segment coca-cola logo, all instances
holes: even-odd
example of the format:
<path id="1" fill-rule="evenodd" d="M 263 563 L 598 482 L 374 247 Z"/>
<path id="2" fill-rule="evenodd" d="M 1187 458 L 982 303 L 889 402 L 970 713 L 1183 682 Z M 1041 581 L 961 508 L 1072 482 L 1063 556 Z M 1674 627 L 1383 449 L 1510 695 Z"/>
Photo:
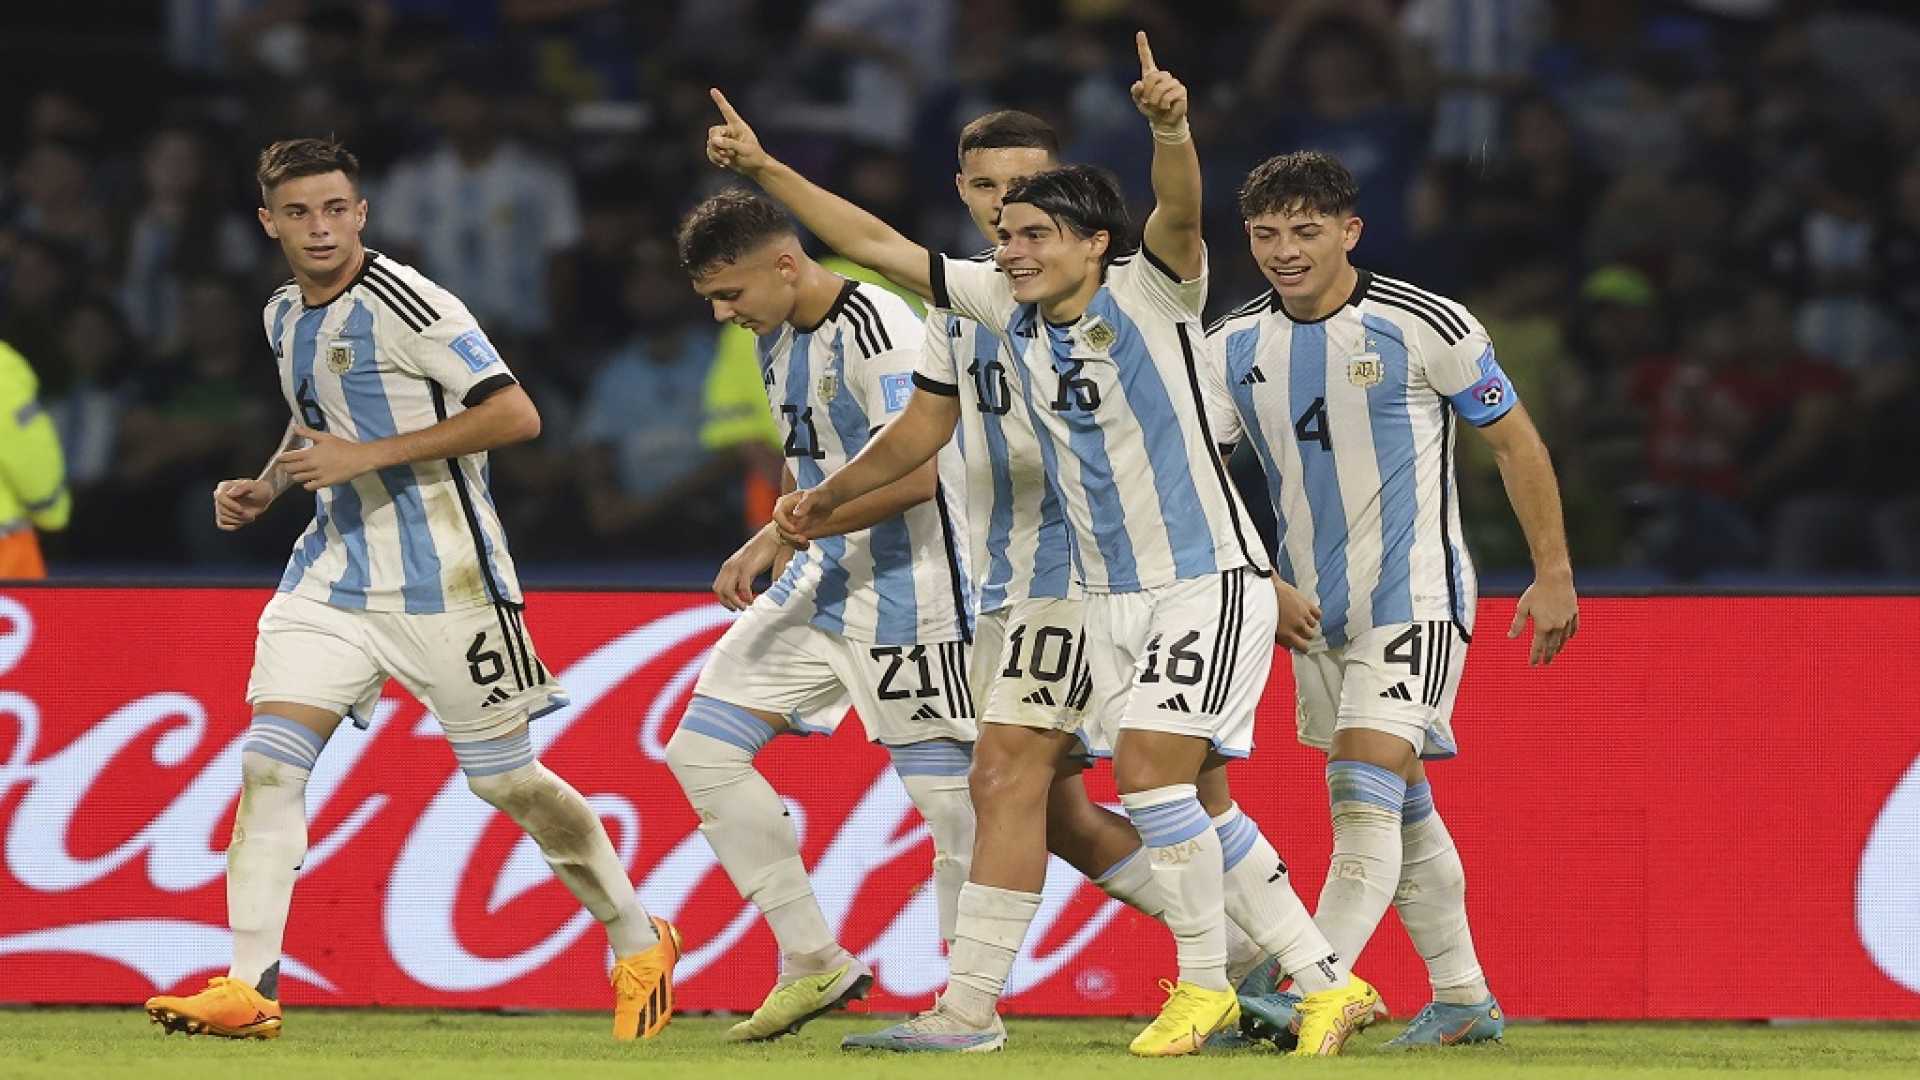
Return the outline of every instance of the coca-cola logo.
<path id="1" fill-rule="evenodd" d="M 39 704 L 21 693 L 0 692 L 0 711 L 18 731 L 0 777 L 0 797 L 21 788 L 18 807 L 6 824 L 4 862 L 13 879 L 58 911 L 58 902 L 135 865 L 157 894 L 187 894 L 221 881 L 226 867 L 222 847 L 238 792 L 244 729 L 230 731 L 175 797 L 139 829 L 105 851 L 77 855 L 68 840 L 108 768 L 131 764 L 173 769 L 206 753 L 213 735 L 206 705 L 193 691 L 164 689 L 130 700 L 54 751 L 38 758 L 42 730 Z M 388 793 L 366 792 L 341 814 L 332 805 L 352 780 L 404 708 L 391 697 L 381 700 L 365 733 L 344 729 L 330 743 L 308 785 L 309 819 L 336 823 L 313 833 L 302 875 L 307 878 L 351 852 L 368 829 L 404 830 L 404 839 L 383 879 L 382 934 L 389 961 L 408 978 L 436 992 L 467 993 L 503 987 L 542 969 L 598 930 L 590 914 L 577 908 L 525 946 L 500 956 L 463 941 L 456 909 L 481 895 L 489 915 L 536 889 L 558 888 L 535 843 L 521 835 L 504 858 L 482 864 L 483 837 L 503 819 L 472 795 L 449 755 L 420 814 L 408 821 L 394 815 Z M 640 876 L 640 893 L 650 911 L 677 921 L 694 893 L 725 878 L 702 835 L 686 827 L 649 868 L 635 863 L 650 824 L 645 804 L 680 811 L 678 790 L 653 790 L 646 801 L 604 780 L 654 764 L 650 774 L 664 779 L 664 746 L 713 640 L 733 616 L 718 604 L 700 604 L 643 621 L 579 657 L 558 673 L 574 704 L 533 725 L 535 747 L 544 753 L 580 726 L 613 721 L 599 706 L 643 671 L 660 677 L 657 691 L 645 699 L 624 768 L 617 762 L 596 777 L 572 777 L 607 822 L 622 859 Z M 87 955 L 126 964 L 159 989 L 227 964 L 232 942 L 217 910 L 200 918 L 160 917 L 71 921 L 0 935 L 0 956 L 53 953 Z M 813 867 L 817 893 L 831 926 L 842 926 L 867 882 L 925 843 L 927 835 L 893 772 L 874 772 Z M 940 988 L 945 972 L 932 890 L 921 883 L 864 948 L 884 992 L 914 998 Z M 1097 937 L 1121 908 L 1104 900 L 1048 945 L 1083 881 L 1056 863 L 1031 937 L 1008 982 L 1014 995 L 1055 975 Z M 690 942 L 678 978 L 689 983 L 730 951 L 758 924 L 758 911 L 734 897 L 737 907 L 714 934 Z M 19 603 L 0 596 L 0 676 L 31 657 L 35 634 L 33 615 Z M 283 974 L 329 992 L 343 989 L 357 973 L 330 969 L 289 949 Z M 810 790 L 785 791 L 795 827 L 807 843 Z M 437 738 L 437 721 L 421 711 L 412 734 Z"/>

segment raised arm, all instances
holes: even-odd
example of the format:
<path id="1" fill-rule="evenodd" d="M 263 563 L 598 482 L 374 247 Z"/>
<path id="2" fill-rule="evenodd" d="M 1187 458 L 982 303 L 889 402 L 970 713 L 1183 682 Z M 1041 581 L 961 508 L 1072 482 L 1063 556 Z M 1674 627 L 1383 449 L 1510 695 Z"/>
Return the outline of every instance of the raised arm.
<path id="1" fill-rule="evenodd" d="M 799 222 L 840 255 L 876 271 L 927 300 L 934 299 L 929 277 L 929 253 L 869 212 L 807 180 L 790 167 L 767 154 L 755 134 L 718 88 L 709 90 L 724 122 L 710 127 L 705 151 L 711 163 L 743 175 L 786 206 Z"/>
<path id="2" fill-rule="evenodd" d="M 1132 86 L 1132 95 L 1138 109 L 1148 118 L 1155 145 L 1150 177 L 1156 203 L 1143 229 L 1144 248 L 1185 281 L 1199 277 L 1205 264 L 1202 236 L 1202 174 L 1187 122 L 1188 96 L 1185 86 L 1170 73 L 1157 67 L 1145 31 L 1135 35 L 1142 75 Z"/>

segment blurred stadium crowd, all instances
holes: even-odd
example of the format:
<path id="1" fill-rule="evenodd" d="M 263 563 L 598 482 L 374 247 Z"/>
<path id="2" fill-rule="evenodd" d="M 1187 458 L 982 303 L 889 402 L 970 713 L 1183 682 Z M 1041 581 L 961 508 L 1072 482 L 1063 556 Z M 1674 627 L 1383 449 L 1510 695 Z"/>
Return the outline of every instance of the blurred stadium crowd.
<path id="1" fill-rule="evenodd" d="M 278 508 L 263 527 L 231 536 L 212 530 L 208 492 L 219 478 L 255 475 L 285 419 L 258 307 L 287 272 L 254 220 L 253 155 L 272 138 L 337 133 L 366 167 L 370 245 L 416 266 L 466 300 L 542 407 L 545 435 L 495 459 L 495 494 L 524 567 L 715 559 L 733 550 L 777 481 L 779 457 L 746 332 L 716 328 L 671 258 L 677 215 L 726 179 L 701 157 L 710 84 L 726 87 L 779 155 L 933 246 L 966 253 L 982 246 L 955 197 L 953 145 L 960 124 L 991 107 L 1022 107 L 1059 126 L 1067 159 L 1112 167 L 1144 210 L 1150 144 L 1128 97 L 1135 26 L 1193 90 L 1193 124 L 1208 182 L 1214 314 L 1260 291 L 1231 197 L 1249 167 L 1272 152 L 1304 146 L 1337 153 L 1359 177 L 1365 230 L 1355 261 L 1462 300 L 1484 320 L 1561 469 L 1576 566 L 1653 581 L 1920 578 L 1920 452 L 1908 426 L 1920 415 L 1920 26 L 1908 2 L 1548 0 L 681 0 L 185 0 L 9 6 L 0 54 L 11 91 L 0 119 L 0 336 L 29 360 L 59 431 L 74 499 L 70 528 L 42 539 L 54 567 L 275 564 L 305 522 L 304 508 Z M 1476 559 L 1495 576 L 1527 558 L 1489 458 L 1462 438 L 1462 483 Z"/>

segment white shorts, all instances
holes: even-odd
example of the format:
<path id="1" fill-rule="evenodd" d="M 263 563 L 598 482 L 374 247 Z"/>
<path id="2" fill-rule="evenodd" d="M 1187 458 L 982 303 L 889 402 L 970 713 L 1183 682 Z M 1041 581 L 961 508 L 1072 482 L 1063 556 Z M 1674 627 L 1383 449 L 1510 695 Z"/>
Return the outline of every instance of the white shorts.
<path id="1" fill-rule="evenodd" d="M 344 609 L 291 593 L 278 593 L 267 603 L 259 619 L 255 661 L 247 690 L 247 702 L 284 701 L 325 709 L 367 720 L 389 677 L 397 680 L 435 715 L 450 741 L 463 742 L 501 737 L 522 722 L 564 706 L 568 698 L 535 654 L 518 606 L 475 606 L 439 613 L 376 612 Z"/>
<path id="2" fill-rule="evenodd" d="M 1111 747 L 1083 727 L 1093 688 L 1085 651 L 1084 600 L 1077 598 L 1029 598 L 981 615 L 976 620 L 970 677 L 974 700 L 983 705 L 979 721 L 1075 733 L 1091 755 L 1106 756 Z"/>
<path id="3" fill-rule="evenodd" d="M 884 646 L 851 640 L 807 624 L 773 606 L 756 604 L 748 609 L 716 643 L 693 692 L 747 709 L 776 713 L 786 717 L 791 729 L 802 734 L 832 734 L 844 718 L 848 698 L 859 714 L 869 740 L 893 747 L 931 739 L 976 740 L 973 697 L 968 682 L 967 645 L 959 641 Z"/>
<path id="4" fill-rule="evenodd" d="M 1336 731 L 1349 728 L 1375 729 L 1407 740 L 1423 760 L 1451 759 L 1458 752 L 1450 722 L 1467 653 L 1467 638 L 1448 620 L 1385 625 L 1372 628 L 1342 646 L 1291 657 L 1298 695 L 1297 723 L 1299 742 L 1327 752 Z"/>
<path id="5" fill-rule="evenodd" d="M 1085 602 L 1088 652 L 1095 693 L 1087 727 L 1102 727 L 1105 745 L 1113 746 L 1121 729 L 1134 728 L 1206 738 L 1223 757 L 1247 757 L 1252 751 L 1256 707 L 1265 689 L 1273 654 L 1278 605 L 1269 580 L 1243 567 L 1221 573 L 1133 593 L 1089 594 Z"/>

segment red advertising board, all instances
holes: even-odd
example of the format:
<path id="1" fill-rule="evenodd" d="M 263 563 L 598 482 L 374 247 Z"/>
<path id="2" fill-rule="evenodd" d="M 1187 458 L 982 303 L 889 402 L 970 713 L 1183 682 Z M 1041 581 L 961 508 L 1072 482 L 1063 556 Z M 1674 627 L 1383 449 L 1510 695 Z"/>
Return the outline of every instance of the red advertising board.
<path id="1" fill-rule="evenodd" d="M 1920 663 L 1910 644 L 1920 620 L 1918 598 L 1587 599 L 1579 639 L 1549 670 L 1526 668 L 1524 643 L 1504 638 L 1512 601 L 1485 602 L 1455 722 L 1462 757 L 1431 769 L 1438 804 L 1462 850 L 1480 956 L 1505 1007 L 1516 1016 L 1618 1018 L 1809 1016 L 1920 1019 Z M 133 1001 L 225 971 L 224 849 L 236 799 L 253 628 L 265 591 L 32 588 L 0 592 L 0 994 L 13 1001 Z M 605 939 L 511 824 L 470 795 L 430 716 L 395 688 L 368 731 L 340 730 L 310 784 L 311 843 L 287 935 L 282 994 L 289 1003 L 606 1008 Z M 698 594 L 550 593 L 535 597 L 528 618 L 544 659 L 570 689 L 575 706 L 535 724 L 542 757 L 598 805 L 650 908 L 675 920 L 687 937 L 678 998 L 686 1009 L 744 1009 L 756 1004 L 774 974 L 773 940 L 716 865 L 661 757 L 706 650 L 730 616 Z M 928 881 L 931 845 L 882 755 L 847 726 L 834 739 L 776 739 L 760 764 L 791 805 L 828 919 L 878 970 L 875 1009 L 918 1008 L 945 978 Z M 1168 935 L 1055 864 L 1042 910 L 1012 979 L 1009 1011 L 1060 1014 L 1153 1012 L 1173 957 Z M 1330 852 L 1321 759 L 1293 742 L 1290 674 L 1281 657 L 1261 712 L 1255 759 L 1233 767 L 1238 798 L 1284 854 L 1312 907 Z M 1402 1014 L 1426 1000 L 1423 970 L 1391 915 L 1360 964 Z M 1090 787 L 1112 799 L 1104 768 Z"/>

